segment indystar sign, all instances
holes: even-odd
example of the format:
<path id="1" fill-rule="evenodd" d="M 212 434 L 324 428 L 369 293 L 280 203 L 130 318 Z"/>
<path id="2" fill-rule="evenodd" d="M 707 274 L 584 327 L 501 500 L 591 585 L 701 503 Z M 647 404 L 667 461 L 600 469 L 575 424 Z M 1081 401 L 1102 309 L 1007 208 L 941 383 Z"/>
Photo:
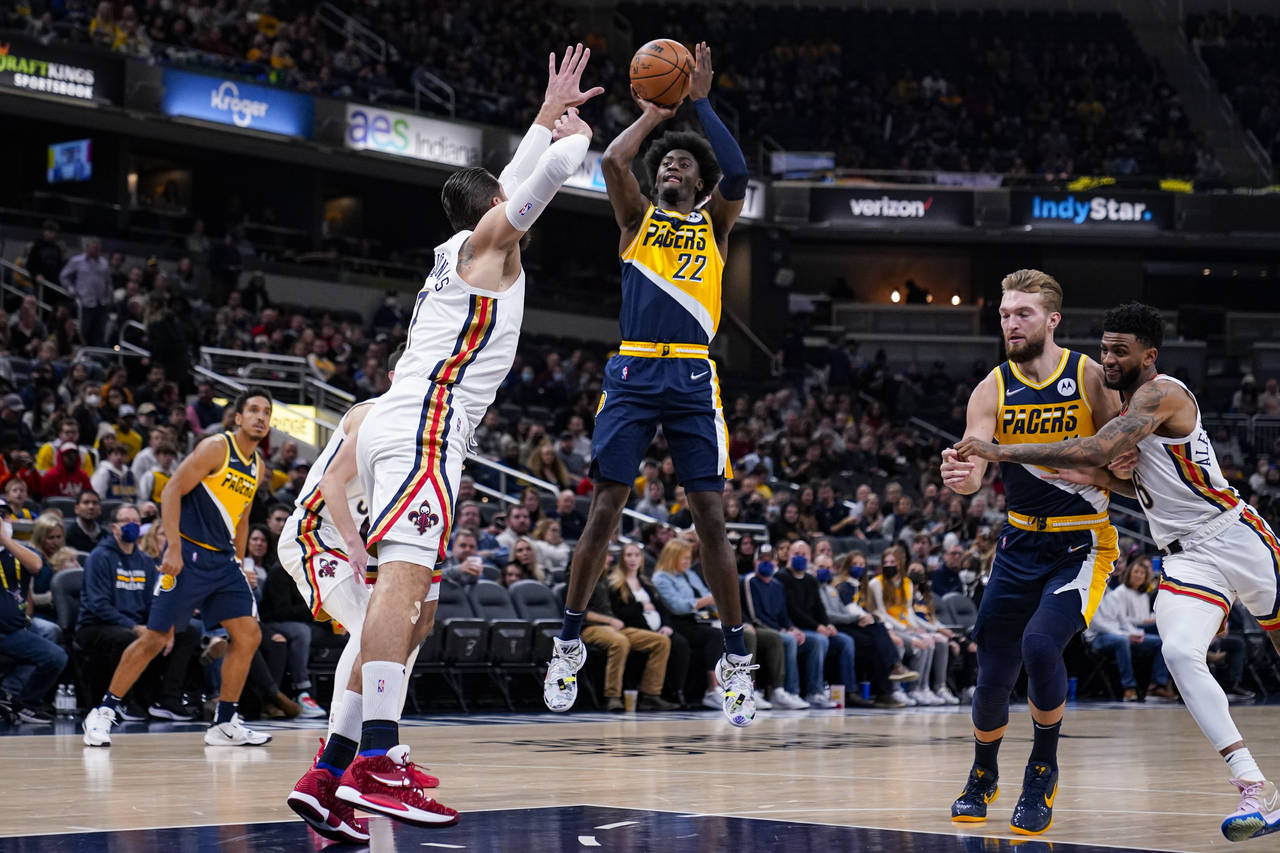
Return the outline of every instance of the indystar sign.
<path id="1" fill-rule="evenodd" d="M 1032 220 L 1059 220 L 1068 221 L 1078 225 L 1090 220 L 1098 222 L 1151 222 L 1153 214 L 1145 202 L 1131 202 L 1109 197 L 1077 198 L 1071 194 L 1063 198 L 1045 198 L 1037 195 L 1032 198 Z"/>
<path id="2" fill-rule="evenodd" d="M 1010 209 L 1012 224 L 1046 228 L 1132 230 L 1158 230 L 1173 228 L 1173 201 L 1169 193 L 1122 191 L 1107 193 L 1060 193 L 1021 190 L 1011 193 Z"/>

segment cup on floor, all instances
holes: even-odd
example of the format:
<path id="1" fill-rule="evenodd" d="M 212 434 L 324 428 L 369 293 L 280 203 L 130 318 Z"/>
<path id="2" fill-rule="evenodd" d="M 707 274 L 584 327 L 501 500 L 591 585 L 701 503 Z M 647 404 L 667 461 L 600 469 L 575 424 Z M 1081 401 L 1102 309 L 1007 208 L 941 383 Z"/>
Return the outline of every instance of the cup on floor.
<path id="1" fill-rule="evenodd" d="M 638 697 L 638 690 L 623 690 L 624 712 L 629 713 L 634 713 L 637 711 Z"/>
<path id="2" fill-rule="evenodd" d="M 861 698 L 865 700 L 871 700 L 871 682 L 867 681 L 863 681 L 859 683 L 859 685 Z"/>
<path id="3" fill-rule="evenodd" d="M 845 685 L 841 684 L 830 684 L 830 697 L 836 708 L 841 709 L 845 707 Z"/>

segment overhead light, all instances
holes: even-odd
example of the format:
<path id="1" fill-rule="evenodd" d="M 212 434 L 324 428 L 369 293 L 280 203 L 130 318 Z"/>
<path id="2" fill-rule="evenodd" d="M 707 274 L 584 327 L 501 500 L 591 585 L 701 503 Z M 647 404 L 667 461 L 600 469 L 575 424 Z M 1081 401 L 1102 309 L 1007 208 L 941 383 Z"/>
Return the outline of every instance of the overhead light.
<path id="1" fill-rule="evenodd" d="M 901 294 L 899 290 L 895 289 L 890 293 L 890 299 L 894 304 L 901 302 Z"/>
<path id="2" fill-rule="evenodd" d="M 953 306 L 957 306 L 961 304 L 962 300 L 960 296 L 957 294 L 951 297 L 951 303 Z"/>
<path id="3" fill-rule="evenodd" d="M 1211 275 L 1211 269 L 1209 268 L 1204 268 L 1202 271 L 1202 275 L 1207 277 Z"/>

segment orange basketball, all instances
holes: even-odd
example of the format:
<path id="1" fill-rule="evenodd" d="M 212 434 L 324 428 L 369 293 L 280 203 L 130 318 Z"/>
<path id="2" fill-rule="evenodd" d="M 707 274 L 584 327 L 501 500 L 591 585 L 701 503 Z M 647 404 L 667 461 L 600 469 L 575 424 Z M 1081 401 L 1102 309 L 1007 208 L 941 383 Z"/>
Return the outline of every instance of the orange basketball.
<path id="1" fill-rule="evenodd" d="M 630 66 L 630 79 L 632 85 L 641 98 L 665 107 L 679 104 L 688 94 L 694 63 L 691 53 L 682 44 L 670 39 L 655 39 L 642 46 L 634 56 Z"/>

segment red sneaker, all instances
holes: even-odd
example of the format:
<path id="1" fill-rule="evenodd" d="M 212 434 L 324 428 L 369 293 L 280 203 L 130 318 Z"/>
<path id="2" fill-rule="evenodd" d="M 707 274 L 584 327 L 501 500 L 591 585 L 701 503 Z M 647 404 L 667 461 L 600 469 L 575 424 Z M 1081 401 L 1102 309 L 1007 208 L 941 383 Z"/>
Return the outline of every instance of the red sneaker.
<path id="1" fill-rule="evenodd" d="M 438 781 L 417 769 L 408 759 L 409 746 L 400 744 L 382 756 L 358 756 L 339 781 L 336 795 L 341 800 L 363 810 L 379 813 L 413 825 L 425 827 L 440 827 L 455 824 L 460 817 L 457 811 L 441 804 L 423 793 L 428 781 Z"/>
<path id="2" fill-rule="evenodd" d="M 363 843 L 370 839 L 366 819 L 355 819 L 352 807 L 335 796 L 339 780 L 326 770 L 313 766 L 298 782 L 287 798 L 287 803 L 315 832 L 329 840 L 350 843 Z"/>

